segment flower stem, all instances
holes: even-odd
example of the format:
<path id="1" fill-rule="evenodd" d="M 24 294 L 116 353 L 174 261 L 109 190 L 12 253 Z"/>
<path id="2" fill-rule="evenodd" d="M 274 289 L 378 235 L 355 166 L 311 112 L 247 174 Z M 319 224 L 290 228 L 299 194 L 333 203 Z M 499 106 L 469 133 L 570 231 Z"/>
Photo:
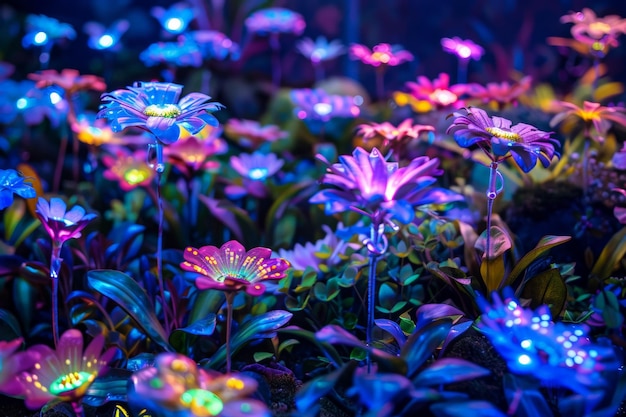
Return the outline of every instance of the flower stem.
<path id="1" fill-rule="evenodd" d="M 58 313 L 58 298 L 59 276 L 62 260 L 60 256 L 62 245 L 52 242 L 52 248 L 50 266 L 50 276 L 52 283 L 52 323 L 53 337 L 55 348 L 58 344 L 59 336 Z"/>
<path id="2" fill-rule="evenodd" d="M 84 417 L 85 415 L 84 409 L 82 405 L 82 402 L 72 402 L 71 404 L 74 412 L 77 417 Z"/>
<path id="3" fill-rule="evenodd" d="M 234 292 L 228 292 L 224 295 L 226 295 L 227 310 L 226 329 L 226 372 L 227 374 L 231 372 L 231 342 L 230 344 L 233 310 L 233 306 Z"/>
<path id="4" fill-rule="evenodd" d="M 372 222 L 370 229 L 370 240 L 367 245 L 369 253 L 369 273 L 368 277 L 367 308 L 366 346 L 369 348 L 372 344 L 372 334 L 374 326 L 375 306 L 376 280 L 376 268 L 379 255 L 384 251 L 384 248 L 380 248 L 379 246 L 381 235 L 380 225 L 376 222 Z M 368 349 L 366 360 L 368 373 L 371 373 L 371 355 Z"/>
<path id="5" fill-rule="evenodd" d="M 497 184 L 498 170 L 498 163 L 493 161 L 490 165 L 490 169 L 489 184 L 487 192 L 487 215 L 486 238 L 486 245 L 485 252 L 486 260 L 489 260 L 491 257 L 491 240 L 490 236 L 491 224 L 494 200 L 495 200 L 498 194 Z M 491 282 L 489 276 L 490 268 L 487 268 L 487 273 L 486 282 Z"/>
<path id="6" fill-rule="evenodd" d="M 382 101 L 383 99 L 384 101 L 384 70 L 380 68 L 379 68 L 375 71 L 376 77 L 376 85 L 378 100 Z"/>
<path id="7" fill-rule="evenodd" d="M 65 157 L 69 140 L 69 134 L 67 130 L 67 126 L 64 125 L 61 127 L 62 131 L 60 146 L 58 153 L 57 161 L 54 173 L 53 182 L 53 191 L 57 192 L 59 190 Z"/>
<path id="8" fill-rule="evenodd" d="M 468 67 L 469 59 L 462 59 L 462 58 L 458 60 L 457 82 L 457 84 L 464 84 L 467 82 L 468 72 Z"/>

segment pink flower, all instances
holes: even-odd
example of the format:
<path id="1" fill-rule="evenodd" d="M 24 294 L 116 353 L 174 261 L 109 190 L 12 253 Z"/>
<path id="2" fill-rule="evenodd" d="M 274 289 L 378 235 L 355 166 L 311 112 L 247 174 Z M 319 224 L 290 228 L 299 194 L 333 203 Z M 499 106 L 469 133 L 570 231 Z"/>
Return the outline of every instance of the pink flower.
<path id="1" fill-rule="evenodd" d="M 54 244 L 60 246 L 67 240 L 80 237 L 82 231 L 88 224 L 92 220 L 96 218 L 96 214 L 86 214 L 84 209 L 80 206 L 74 206 L 71 210 L 67 211 L 66 203 L 62 199 L 53 197 L 49 202 L 40 196 L 37 204 L 36 211 L 39 219 L 51 238 Z"/>
<path id="2" fill-rule="evenodd" d="M 592 50 L 604 54 L 606 46 L 615 47 L 619 45 L 617 39 L 621 34 L 626 33 L 626 20 L 617 15 L 611 15 L 601 18 L 596 16 L 595 12 L 589 8 L 585 8 L 580 12 L 572 12 L 561 17 L 561 23 L 573 23 L 571 30 L 573 38 L 587 45 L 591 46 Z"/>
<path id="3" fill-rule="evenodd" d="M 64 69 L 60 72 L 52 70 L 44 70 L 38 73 L 29 74 L 28 78 L 36 81 L 36 88 L 42 88 L 54 85 L 58 86 L 64 90 L 66 95 L 70 96 L 79 91 L 92 90 L 101 92 L 107 88 L 103 78 L 93 75 L 80 75 L 79 71 L 74 69 Z"/>
<path id="4" fill-rule="evenodd" d="M 604 107 L 597 103 L 585 101 L 582 108 L 570 102 L 561 101 L 554 104 L 561 112 L 554 116 L 550 122 L 550 126 L 555 126 L 567 119 L 577 119 L 583 123 L 584 133 L 590 138 L 599 143 L 603 143 L 606 135 L 611 126 L 611 122 L 619 124 L 626 127 L 626 108 L 619 106 Z"/>
<path id="5" fill-rule="evenodd" d="M 376 67 L 385 66 L 396 66 L 406 62 L 413 61 L 414 57 L 410 52 L 405 50 L 399 45 L 391 45 L 386 43 L 382 43 L 375 46 L 371 50 L 364 45 L 358 44 L 352 44 L 349 49 L 350 58 L 354 60 L 359 60 L 365 64 Z"/>
<path id="6" fill-rule="evenodd" d="M 484 86 L 477 84 L 470 84 L 468 87 L 466 92 L 473 98 L 479 99 L 481 101 L 486 104 L 491 103 L 495 103 L 500 108 L 501 108 L 508 104 L 515 104 L 520 96 L 529 90 L 533 79 L 529 76 L 524 76 L 519 82 L 511 83 L 506 82 L 496 83 L 498 82 L 489 83 Z"/>
<path id="7" fill-rule="evenodd" d="M 395 126 L 388 122 L 367 124 L 362 124 L 357 127 L 357 134 L 362 136 L 364 142 L 368 142 L 373 139 L 381 141 L 384 148 L 390 147 L 398 159 L 401 155 L 400 154 L 406 146 L 411 140 L 416 139 L 424 132 L 434 132 L 434 126 L 414 124 L 412 119 L 408 118 L 397 126 Z"/>
<path id="8" fill-rule="evenodd" d="M 484 53 L 484 49 L 470 40 L 464 40 L 458 37 L 451 38 L 441 38 L 441 44 L 444 51 L 456 55 L 459 59 L 464 60 L 472 59 L 476 61 L 480 60 L 480 59 Z"/>
<path id="9" fill-rule="evenodd" d="M 288 137 L 288 132 L 281 130 L 277 125 L 270 125 L 262 126 L 258 121 L 239 119 L 230 119 L 226 124 L 224 129 L 227 136 L 236 141 L 241 145 L 249 148 L 256 149 L 266 142 L 273 142 Z"/>
<path id="10" fill-rule="evenodd" d="M 102 161 L 107 168 L 103 174 L 104 178 L 113 181 L 117 181 L 121 189 L 125 191 L 129 191 L 140 186 L 145 186 L 150 184 L 155 174 L 154 169 L 149 166 L 146 160 L 148 154 L 143 150 L 139 150 L 131 153 L 122 148 L 116 148 L 114 156 L 108 155 L 103 156 Z"/>
<path id="11" fill-rule="evenodd" d="M 164 149 L 164 154 L 169 162 L 178 168 L 185 176 L 189 177 L 201 170 L 216 170 L 219 166 L 219 162 L 209 159 L 213 156 L 227 152 L 227 145 L 225 141 L 218 137 L 222 130 L 206 125 L 209 130 L 208 136 L 204 139 L 198 136 L 191 136 L 180 139 Z"/>
<path id="12" fill-rule="evenodd" d="M 410 91 L 411 95 L 420 100 L 426 101 L 434 107 L 439 109 L 451 106 L 455 108 L 459 108 L 463 106 L 463 102 L 459 98 L 468 90 L 468 85 L 462 84 L 450 85 L 450 78 L 448 74 L 444 73 L 440 73 L 438 77 L 431 82 L 426 76 L 417 76 L 417 82 L 407 82 L 406 86 Z"/>
<path id="13" fill-rule="evenodd" d="M 246 252 L 245 247 L 235 240 L 224 243 L 220 249 L 214 246 L 204 246 L 198 249 L 191 247 L 187 247 L 184 252 L 185 261 L 181 263 L 181 267 L 185 270 L 199 274 L 195 282 L 197 287 L 202 290 L 209 289 L 216 289 L 224 291 L 239 291 L 243 289 L 250 295 L 260 295 L 264 293 L 265 287 L 262 281 L 269 280 L 279 280 L 285 277 L 285 272 L 290 266 L 289 262 L 280 258 L 271 258 L 272 252 L 269 248 L 258 247 Z"/>
<path id="14" fill-rule="evenodd" d="M 0 393 L 14 396 L 22 394 L 23 388 L 18 378 L 18 374 L 32 367 L 39 358 L 39 354 L 33 351 L 29 351 L 14 353 L 22 345 L 23 341 L 20 337 L 11 341 L 0 341 Z"/>
<path id="15" fill-rule="evenodd" d="M 104 343 L 104 336 L 100 335 L 96 336 L 83 352 L 83 334 L 74 328 L 65 332 L 59 340 L 56 351 L 45 345 L 35 345 L 28 351 L 37 352 L 40 356 L 34 367 L 20 376 L 20 382 L 24 385 L 26 406 L 31 409 L 40 408 L 51 400 L 67 401 L 78 405 L 94 380 L 105 371 L 108 364 L 115 353 L 115 348 L 111 348 L 102 354 Z"/>

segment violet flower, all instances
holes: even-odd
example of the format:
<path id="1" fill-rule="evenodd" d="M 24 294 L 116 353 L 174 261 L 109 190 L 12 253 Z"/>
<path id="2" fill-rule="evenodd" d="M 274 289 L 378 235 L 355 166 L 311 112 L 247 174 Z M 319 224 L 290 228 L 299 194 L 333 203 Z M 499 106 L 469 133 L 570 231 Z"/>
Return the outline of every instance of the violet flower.
<path id="1" fill-rule="evenodd" d="M 259 35 L 266 35 L 282 33 L 290 33 L 298 36 L 302 34 L 306 26 L 305 20 L 300 14 L 288 9 L 277 7 L 258 10 L 245 19 L 245 24 L 248 30 L 253 33 Z"/>
<path id="2" fill-rule="evenodd" d="M 36 197 L 36 192 L 33 187 L 28 178 L 23 177 L 20 173 L 12 169 L 0 169 L 0 211 L 10 206 L 13 202 L 14 194 L 15 194 L 23 198 L 32 198 Z"/>
<path id="3" fill-rule="evenodd" d="M 230 158 L 230 162 L 233 169 L 243 176 L 251 180 L 258 181 L 263 181 L 277 173 L 285 162 L 272 153 L 266 154 L 257 151 L 251 154 L 243 154 L 235 155 Z"/>
<path id="4" fill-rule="evenodd" d="M 226 135 L 230 138 L 234 140 L 239 144 L 247 148 L 257 149 L 266 143 L 272 143 L 288 136 L 288 132 L 281 130 L 277 125 L 268 125 L 262 126 L 258 121 L 241 119 L 229 119 L 224 128 Z"/>
<path id="5" fill-rule="evenodd" d="M 609 15 L 601 18 L 596 15 L 594 11 L 588 8 L 584 8 L 581 12 L 572 12 L 560 18 L 561 23 L 573 23 L 571 29 L 571 33 L 574 39 L 587 45 L 597 54 L 604 55 L 608 47 L 615 47 L 619 45 L 617 38 L 622 34 L 626 33 L 626 20 L 617 15 Z"/>
<path id="6" fill-rule="evenodd" d="M 462 60 L 467 60 L 472 59 L 476 61 L 480 60 L 485 51 L 482 47 L 470 40 L 464 40 L 458 37 L 451 38 L 441 38 L 441 44 L 444 51 L 448 53 L 453 54 Z"/>
<path id="7" fill-rule="evenodd" d="M 39 354 L 33 351 L 15 352 L 23 343 L 23 339 L 18 338 L 11 341 L 0 341 L 0 362 L 1 366 L 0 373 L 0 393 L 12 396 L 23 395 L 23 387 L 19 380 L 19 376 L 22 372 L 31 368 L 39 359 Z"/>
<path id="8" fill-rule="evenodd" d="M 329 42 L 325 37 L 321 36 L 314 40 L 310 38 L 305 38 L 299 41 L 296 45 L 297 50 L 314 64 L 318 64 L 322 62 L 334 59 L 346 52 L 345 46 L 338 40 L 333 40 Z"/>
<path id="9" fill-rule="evenodd" d="M 40 196 L 36 210 L 37 214 L 47 232 L 55 246 L 62 246 L 67 240 L 77 238 L 81 236 L 81 232 L 92 220 L 96 218 L 96 214 L 87 214 L 82 207 L 77 205 L 68 211 L 65 203 L 61 198 L 52 197 L 49 202 Z"/>
<path id="10" fill-rule="evenodd" d="M 474 83 L 467 85 L 466 93 L 472 98 L 480 100 L 484 104 L 495 105 L 496 108 L 501 109 L 508 105 L 515 104 L 520 96 L 530 90 L 532 83 L 532 77 L 526 76 L 520 80 L 512 83 L 506 82 L 494 82 L 488 83 L 484 86 Z"/>
<path id="11" fill-rule="evenodd" d="M 238 44 L 234 42 L 224 34 L 222 32 L 209 30 L 202 30 L 198 31 L 188 32 L 179 36 L 179 40 L 183 43 L 194 43 L 200 51 L 203 59 L 208 60 L 215 59 L 220 61 L 225 59 L 229 56 L 233 59 L 238 59 L 240 54 L 240 49 Z"/>
<path id="12" fill-rule="evenodd" d="M 102 95 L 103 104 L 98 116 L 110 120 L 113 131 L 119 131 L 128 127 L 137 127 L 145 130 L 153 134 L 157 140 L 165 144 L 171 144 L 180 138 L 181 127 L 195 135 L 207 124 L 216 127 L 219 123 L 211 113 L 224 107 L 216 102 L 206 103 L 212 97 L 199 93 L 192 93 L 179 100 L 183 87 L 177 84 L 150 82 L 138 82 L 131 87 L 110 92 Z"/>
<path id="13" fill-rule="evenodd" d="M 56 351 L 45 345 L 32 346 L 29 350 L 40 355 L 34 367 L 20 376 L 20 382 L 24 385 L 26 406 L 31 409 L 39 409 L 50 401 L 67 402 L 71 403 L 77 415 L 83 416 L 84 414 L 81 403 L 88 389 L 96 378 L 104 372 L 115 353 L 115 348 L 110 348 L 103 353 L 104 341 L 104 335 L 96 335 L 83 352 L 83 336 L 81 332 L 75 329 L 68 329 L 61 337 L 58 343 Z"/>
<path id="14" fill-rule="evenodd" d="M 367 46 L 359 44 L 352 44 L 349 49 L 350 58 L 354 60 L 359 60 L 363 63 L 374 67 L 389 66 L 396 66 L 406 62 L 414 61 L 414 56 L 408 51 L 404 50 L 401 45 L 391 45 L 387 43 L 381 43 L 376 45 L 370 50 Z"/>
<path id="15" fill-rule="evenodd" d="M 357 97 L 336 95 L 331 95 L 320 89 L 295 89 L 291 91 L 290 97 L 295 106 L 295 115 L 302 120 L 314 120 L 326 122 L 333 118 L 341 117 L 352 118 L 357 117 L 360 113 L 360 106 L 362 103 L 362 98 L 358 96 Z"/>

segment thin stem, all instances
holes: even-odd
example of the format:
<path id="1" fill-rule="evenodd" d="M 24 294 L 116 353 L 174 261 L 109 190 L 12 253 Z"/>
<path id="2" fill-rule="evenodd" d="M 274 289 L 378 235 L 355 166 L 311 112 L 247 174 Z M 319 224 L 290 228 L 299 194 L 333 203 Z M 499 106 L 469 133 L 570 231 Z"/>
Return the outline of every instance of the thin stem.
<path id="1" fill-rule="evenodd" d="M 589 154 L 590 142 L 589 135 L 585 135 L 584 142 L 584 146 L 582 158 L 583 158 L 582 162 L 583 186 L 584 197 L 587 198 L 588 194 L 588 186 L 589 180 L 588 176 Z"/>
<path id="2" fill-rule="evenodd" d="M 317 83 L 323 80 L 325 75 L 325 70 L 324 72 L 323 64 L 320 62 L 312 62 L 313 68 L 314 68 L 315 78 L 316 83 Z"/>
<path id="3" fill-rule="evenodd" d="M 467 59 L 459 58 L 458 62 L 457 83 L 458 84 L 464 84 L 467 82 L 468 72 L 468 67 L 469 59 Z"/>
<path id="4" fill-rule="evenodd" d="M 376 271 L 378 256 L 370 251 L 369 260 L 368 294 L 367 296 L 368 304 L 366 342 L 366 346 L 371 348 L 372 342 L 372 334 L 374 325 L 375 305 L 376 277 Z M 367 356 L 367 368 L 369 374 L 371 371 L 371 355 L 368 349 Z"/>
<path id="5" fill-rule="evenodd" d="M 69 139 L 69 135 L 67 131 L 67 126 L 63 124 L 62 129 L 62 133 L 59 151 L 58 154 L 56 166 L 54 173 L 53 182 L 53 189 L 56 193 L 59 190 L 62 172 Z"/>
<path id="6" fill-rule="evenodd" d="M 52 283 L 52 323 L 53 337 L 55 348 L 58 344 L 59 336 L 58 313 L 58 299 L 59 275 L 62 262 L 61 253 L 62 245 L 54 242 L 52 244 L 50 267 L 50 276 Z"/>
<path id="7" fill-rule="evenodd" d="M 227 292 L 226 295 L 227 310 L 226 329 L 226 372 L 227 374 L 231 372 L 231 342 L 230 344 L 231 337 L 231 333 L 233 310 L 233 306 L 234 292 Z"/>
<path id="8" fill-rule="evenodd" d="M 490 166 L 489 186 L 486 194 L 487 196 L 487 217 L 486 240 L 486 246 L 485 250 L 486 256 L 486 260 L 489 260 L 491 257 L 491 240 L 490 236 L 491 224 L 494 200 L 496 199 L 498 192 L 496 185 L 498 173 L 498 162 L 492 162 Z M 491 282 L 489 277 L 490 269 L 491 268 L 487 268 L 487 276 L 485 280 L 487 282 Z"/>
<path id="9" fill-rule="evenodd" d="M 379 68 L 375 70 L 376 78 L 376 85 L 377 95 L 379 100 L 384 100 L 384 69 L 380 68 Z"/>

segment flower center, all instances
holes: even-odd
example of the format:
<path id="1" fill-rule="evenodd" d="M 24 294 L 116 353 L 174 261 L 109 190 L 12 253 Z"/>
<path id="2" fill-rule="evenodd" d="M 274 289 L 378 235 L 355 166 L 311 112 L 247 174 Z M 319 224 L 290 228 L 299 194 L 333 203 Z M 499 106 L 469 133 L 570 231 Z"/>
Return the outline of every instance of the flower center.
<path id="1" fill-rule="evenodd" d="M 87 383 L 90 383 L 95 378 L 93 374 L 81 371 L 82 372 L 72 372 L 60 377 L 53 381 L 50 387 L 50 393 L 58 396 L 70 391 L 72 391 L 82 386 Z"/>
<path id="2" fill-rule="evenodd" d="M 603 34 L 609 34 L 611 31 L 611 26 L 608 24 L 604 22 L 598 21 L 599 22 L 594 22 L 589 24 L 589 29 L 594 32 L 597 32 Z"/>
<path id="3" fill-rule="evenodd" d="M 382 52 L 374 52 L 371 57 L 374 60 L 383 64 L 386 64 L 390 62 L 391 58 L 391 57 L 388 53 Z"/>
<path id="4" fill-rule="evenodd" d="M 128 184 L 132 185 L 136 185 L 141 183 L 148 178 L 148 174 L 143 170 L 135 168 L 131 168 L 130 170 L 124 173 L 124 178 Z"/>
<path id="5" fill-rule="evenodd" d="M 180 400 L 183 406 L 187 407 L 192 411 L 193 415 L 200 416 L 216 416 L 220 414 L 224 407 L 223 402 L 217 395 L 210 391 L 201 389 L 190 389 L 181 395 Z"/>
<path id="6" fill-rule="evenodd" d="M 153 117 L 175 118 L 180 116 L 181 112 L 180 108 L 174 104 L 167 104 L 161 105 L 153 104 L 148 106 L 144 109 L 144 113 L 146 116 Z"/>
<path id="7" fill-rule="evenodd" d="M 520 135 L 514 132 L 509 131 L 496 127 L 486 127 L 485 130 L 495 137 L 502 139 L 504 139 L 515 142 L 522 142 L 522 139 Z"/>
<path id="8" fill-rule="evenodd" d="M 448 90 L 437 89 L 432 92 L 429 96 L 431 100 L 444 106 L 447 106 L 454 103 L 458 100 L 458 96 L 452 92 Z"/>

